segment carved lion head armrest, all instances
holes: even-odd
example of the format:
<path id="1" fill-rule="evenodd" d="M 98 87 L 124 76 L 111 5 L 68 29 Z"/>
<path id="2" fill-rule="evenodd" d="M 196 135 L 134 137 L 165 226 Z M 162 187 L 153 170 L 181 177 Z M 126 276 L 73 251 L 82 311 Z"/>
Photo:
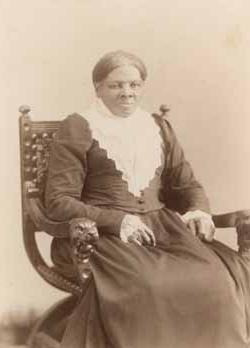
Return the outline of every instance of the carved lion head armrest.
<path id="1" fill-rule="evenodd" d="M 71 246 L 73 260 L 78 270 L 78 272 L 81 283 L 85 283 L 88 278 L 90 277 L 91 273 L 90 259 L 91 255 L 94 251 L 95 245 L 99 239 L 99 234 L 95 222 L 86 218 L 75 218 L 70 221 L 70 226 L 69 230 Z"/>

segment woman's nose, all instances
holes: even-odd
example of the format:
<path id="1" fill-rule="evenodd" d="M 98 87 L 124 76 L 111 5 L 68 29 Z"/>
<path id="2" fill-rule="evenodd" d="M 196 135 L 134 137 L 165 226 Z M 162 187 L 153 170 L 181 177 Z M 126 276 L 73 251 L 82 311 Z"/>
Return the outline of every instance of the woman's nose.
<path id="1" fill-rule="evenodd" d="M 133 91 L 130 86 L 129 84 L 124 84 L 122 87 L 121 94 L 122 92 L 122 95 L 128 96 L 133 95 Z"/>

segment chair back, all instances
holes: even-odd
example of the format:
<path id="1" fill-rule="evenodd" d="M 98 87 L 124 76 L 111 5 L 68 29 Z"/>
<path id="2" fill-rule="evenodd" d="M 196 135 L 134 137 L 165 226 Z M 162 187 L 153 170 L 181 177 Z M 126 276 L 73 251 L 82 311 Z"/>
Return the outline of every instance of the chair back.
<path id="1" fill-rule="evenodd" d="M 18 109 L 21 113 L 20 122 L 21 170 L 22 186 L 22 194 L 29 198 L 38 198 L 43 200 L 44 191 L 50 150 L 50 145 L 60 125 L 60 121 L 31 121 L 29 114 L 30 108 L 26 106 L 23 106 Z"/>
<path id="2" fill-rule="evenodd" d="M 40 253 L 35 236 L 37 232 L 45 232 L 49 233 L 53 224 L 53 231 L 52 235 L 56 237 L 58 229 L 58 236 L 62 237 L 66 235 L 64 231 L 69 229 L 68 224 L 58 223 L 51 224 L 50 220 L 46 226 L 47 220 L 43 206 L 45 186 L 50 152 L 50 145 L 60 125 L 60 121 L 33 121 L 29 115 L 30 107 L 22 105 L 19 109 L 21 114 L 19 120 L 20 142 L 21 187 L 22 197 L 22 207 L 23 235 L 26 252 L 32 264 L 38 273 L 49 283 L 58 289 L 78 295 L 82 292 L 81 288 L 78 284 L 74 283 L 58 274 L 53 267 L 49 267 Z"/>

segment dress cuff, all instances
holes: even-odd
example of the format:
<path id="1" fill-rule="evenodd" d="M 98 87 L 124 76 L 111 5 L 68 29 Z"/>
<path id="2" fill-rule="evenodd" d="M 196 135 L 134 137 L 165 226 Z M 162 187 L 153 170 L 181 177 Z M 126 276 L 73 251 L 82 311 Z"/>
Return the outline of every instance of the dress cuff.
<path id="1" fill-rule="evenodd" d="M 126 214 L 123 212 L 117 210 L 109 209 L 102 209 L 102 210 L 96 219 L 96 222 L 99 232 L 105 234 L 110 234 L 118 236 L 120 235 L 120 231 L 121 225 L 123 219 Z"/>

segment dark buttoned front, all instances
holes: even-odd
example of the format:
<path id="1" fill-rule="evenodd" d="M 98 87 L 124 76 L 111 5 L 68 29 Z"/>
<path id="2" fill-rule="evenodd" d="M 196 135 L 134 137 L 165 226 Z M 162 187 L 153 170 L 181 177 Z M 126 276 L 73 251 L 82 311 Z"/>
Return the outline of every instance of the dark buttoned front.
<path id="1" fill-rule="evenodd" d="M 138 198 L 137 200 L 139 204 L 141 204 L 145 203 L 145 199 L 141 198 Z"/>

